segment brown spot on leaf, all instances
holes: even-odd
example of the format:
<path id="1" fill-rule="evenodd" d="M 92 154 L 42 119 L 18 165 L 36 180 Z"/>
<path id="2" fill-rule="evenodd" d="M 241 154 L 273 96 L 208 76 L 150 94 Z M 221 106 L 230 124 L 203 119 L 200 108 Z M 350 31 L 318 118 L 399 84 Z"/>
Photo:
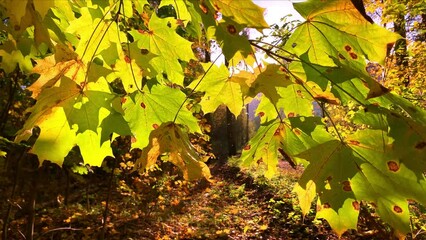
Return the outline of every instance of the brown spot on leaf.
<path id="1" fill-rule="evenodd" d="M 142 55 L 145 55 L 149 53 L 150 52 L 146 49 L 141 49 L 140 51 Z"/>
<path id="2" fill-rule="evenodd" d="M 297 43 L 293 43 L 292 46 L 292 48 L 295 48 L 297 45 Z"/>
<path id="3" fill-rule="evenodd" d="M 124 104 L 127 100 L 128 99 L 124 97 L 122 98 L 121 99 L 121 103 Z"/>
<path id="4" fill-rule="evenodd" d="M 353 201 L 352 204 L 353 208 L 357 211 L 361 210 L 360 209 L 360 205 L 358 201 Z"/>
<path id="5" fill-rule="evenodd" d="M 214 15 L 214 19 L 217 20 L 219 20 L 220 16 L 218 11 L 215 11 Z"/>
<path id="6" fill-rule="evenodd" d="M 349 140 L 349 143 L 353 145 L 358 145 L 361 143 L 359 141 L 355 140 Z"/>
<path id="7" fill-rule="evenodd" d="M 180 19 L 177 19 L 176 22 L 176 24 L 182 27 L 184 27 L 184 21 Z"/>
<path id="8" fill-rule="evenodd" d="M 276 136 L 280 135 L 280 129 L 279 128 L 275 130 L 274 136 Z"/>
<path id="9" fill-rule="evenodd" d="M 174 129 L 174 132 L 177 139 L 180 139 L 180 136 L 177 130 L 178 129 Z"/>
<path id="10" fill-rule="evenodd" d="M 328 68 L 328 70 L 327 68 L 325 72 L 329 74 L 333 72 L 334 71 L 330 68 Z"/>
<path id="11" fill-rule="evenodd" d="M 293 132 L 297 135 L 301 135 L 301 131 L 299 129 L 295 128 L 294 130 L 293 128 Z"/>
<path id="12" fill-rule="evenodd" d="M 356 54 L 352 52 L 348 54 L 350 55 L 353 60 L 354 58 L 354 60 L 358 58 L 357 54 Z"/>
<path id="13" fill-rule="evenodd" d="M 323 209 L 324 207 L 326 209 L 331 207 L 329 203 L 324 203 L 323 205 Z"/>
<path id="14" fill-rule="evenodd" d="M 388 161 L 387 163 L 389 170 L 393 172 L 397 172 L 399 169 L 399 164 L 397 162 L 393 161 Z"/>
<path id="15" fill-rule="evenodd" d="M 130 64 L 131 62 L 131 61 L 130 57 L 126 55 L 124 59 L 126 63 Z"/>
<path id="16" fill-rule="evenodd" d="M 338 55 L 340 59 L 345 60 L 347 59 L 343 56 L 343 55 L 339 53 Z"/>
<path id="17" fill-rule="evenodd" d="M 251 146 L 252 145 L 246 145 L 243 149 L 247 151 L 248 150 L 250 150 Z"/>
<path id="18" fill-rule="evenodd" d="M 206 14 L 208 13 L 208 7 L 203 3 L 202 2 L 199 6 L 203 13 Z"/>
<path id="19" fill-rule="evenodd" d="M 291 112 L 287 114 L 287 117 L 295 117 L 295 113 L 293 112 Z"/>
<path id="20" fill-rule="evenodd" d="M 262 117 L 266 114 L 264 112 L 260 112 L 257 114 L 261 117 Z"/>
<path id="21" fill-rule="evenodd" d="M 343 187 L 342 187 L 344 191 L 348 191 L 346 192 L 351 191 L 352 191 L 351 186 L 349 181 L 345 181 L 343 182 L 342 183 Z"/>
<path id="22" fill-rule="evenodd" d="M 415 148 L 421 150 L 419 149 L 424 149 L 426 146 L 426 142 L 422 141 L 422 142 L 417 143 L 415 147 Z"/>
<path id="23" fill-rule="evenodd" d="M 146 106 L 142 101 L 140 105 L 143 109 L 146 109 Z"/>
<path id="24" fill-rule="evenodd" d="M 332 176 L 328 176 L 326 179 L 326 181 L 330 182 L 333 178 Z"/>
<path id="25" fill-rule="evenodd" d="M 136 138 L 132 136 L 131 139 L 131 143 L 134 143 L 138 140 Z"/>
<path id="26" fill-rule="evenodd" d="M 348 45 L 347 45 L 344 47 L 347 52 L 351 51 L 353 49 Z"/>
<path id="27" fill-rule="evenodd" d="M 234 27 L 236 26 L 234 26 L 230 24 L 230 25 L 227 26 L 227 30 L 230 34 L 235 35 L 237 33 L 237 29 Z"/>
<path id="28" fill-rule="evenodd" d="M 396 205 L 393 207 L 393 211 L 397 213 L 402 213 L 403 212 L 402 208 Z"/>
<path id="29" fill-rule="evenodd" d="M 151 126 L 155 129 L 158 129 L 159 125 L 158 124 L 154 124 Z"/>

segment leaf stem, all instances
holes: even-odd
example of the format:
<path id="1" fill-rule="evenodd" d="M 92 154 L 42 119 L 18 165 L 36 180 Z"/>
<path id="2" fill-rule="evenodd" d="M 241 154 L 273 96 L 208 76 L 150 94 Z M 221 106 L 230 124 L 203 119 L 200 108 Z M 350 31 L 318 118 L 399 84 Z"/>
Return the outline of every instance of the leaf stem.
<path id="1" fill-rule="evenodd" d="M 133 68 L 131 55 L 130 44 L 129 40 L 127 38 L 126 43 L 126 44 L 129 60 L 130 58 L 130 63 L 129 63 L 133 81 L 135 85 L 137 90 L 142 93 L 142 89 L 138 86 L 138 81 L 137 83 Z M 125 13 L 125 7 L 123 2 L 122 1 L 124 0 L 119 0 L 121 1 L 120 6 L 122 5 L 123 11 L 123 24 L 126 30 L 127 26 L 128 27 L 127 25 Z M 120 37 L 119 31 L 118 32 L 118 36 L 119 42 L 121 42 Z M 119 29 L 118 25 L 117 24 L 118 31 Z M 143 83 L 141 87 L 143 88 Z"/>
<path id="2" fill-rule="evenodd" d="M 281 62 L 276 59 L 272 56 L 269 56 L 272 58 L 280 65 L 285 68 L 288 73 L 294 78 L 298 80 L 296 81 L 300 83 L 298 84 L 303 87 L 303 88 L 311 97 L 314 101 L 316 101 L 315 98 L 308 88 L 305 85 L 304 81 L 297 76 L 293 73 L 289 71 L 287 67 Z M 324 104 L 319 104 L 320 107 L 332 124 L 338 136 L 339 140 L 343 143 L 344 143 L 343 137 L 342 137 L 337 128 L 334 122 L 328 112 L 323 105 Z M 279 114 L 280 118 L 282 117 Z"/>
<path id="3" fill-rule="evenodd" d="M 314 66 L 314 64 L 304 60 L 296 55 L 284 49 L 264 42 L 259 42 L 263 44 L 269 45 L 285 52 L 293 56 L 296 59 L 292 59 L 294 61 L 299 61 L 302 63 L 306 64 L 323 77 L 325 78 L 333 84 L 333 86 L 337 88 L 346 94 L 356 102 L 362 106 L 366 105 L 363 103 L 344 89 L 323 73 Z M 281 58 L 287 61 L 289 61 L 285 59 L 291 59 L 287 57 L 283 57 L 275 53 L 270 50 L 263 48 L 262 50 L 264 50 L 268 56 L 274 55 L 278 55 Z M 286 68 L 287 69 L 289 73 L 290 72 L 288 68 Z"/>
<path id="4" fill-rule="evenodd" d="M 204 73 L 202 77 L 201 78 L 188 95 L 187 95 L 182 103 L 178 109 L 178 110 L 174 117 L 173 122 L 175 123 L 179 113 L 182 108 L 187 100 L 188 100 L 190 96 L 194 93 L 196 89 L 204 79 L 205 78 L 207 74 L 220 57 L 223 56 L 223 52 L 216 57 L 216 58 L 211 64 L 208 68 Z"/>

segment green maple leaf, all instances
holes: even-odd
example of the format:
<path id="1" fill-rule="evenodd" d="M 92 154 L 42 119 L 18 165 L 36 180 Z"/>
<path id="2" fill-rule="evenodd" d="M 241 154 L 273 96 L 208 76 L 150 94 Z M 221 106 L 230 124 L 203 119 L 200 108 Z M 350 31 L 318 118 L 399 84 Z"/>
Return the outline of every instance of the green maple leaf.
<path id="1" fill-rule="evenodd" d="M 0 48 L 0 55 L 2 59 L 0 63 L 0 67 L 7 73 L 11 73 L 15 70 L 18 65 L 20 69 L 25 72 L 30 72 L 32 68 L 31 57 L 31 55 L 28 55 L 24 56 L 21 51 L 17 47 L 14 42 L 10 41 L 5 42 Z"/>
<path id="2" fill-rule="evenodd" d="M 204 77 L 196 80 L 191 83 L 188 87 L 198 91 L 205 92 L 205 94 L 200 103 L 205 114 L 206 113 L 214 112 L 220 104 L 225 104 L 235 116 L 239 115 L 244 105 L 242 85 L 245 84 L 243 79 L 230 77 L 230 73 L 225 65 L 218 67 L 216 65 L 208 64 L 203 64 L 204 69 L 211 67 Z"/>
<path id="3" fill-rule="evenodd" d="M 185 106 L 181 107 L 186 98 L 185 94 L 179 90 L 157 84 L 151 87 L 145 86 L 142 93 L 138 91 L 124 98 L 123 108 L 125 113 L 125 118 L 128 122 L 133 134 L 135 140 L 132 144 L 132 148 L 138 148 L 142 149 L 149 144 L 149 134 L 163 123 L 173 121 L 176 115 L 177 115 L 175 123 L 185 124 L 191 132 L 201 132 L 196 119 L 192 114 Z"/>
<path id="4" fill-rule="evenodd" d="M 379 63 L 383 63 L 386 56 L 386 48 L 387 44 L 396 42 L 399 36 L 375 24 L 368 22 L 357 10 L 350 0 L 335 0 L 324 2 L 320 2 L 312 0 L 301 3 L 294 4 L 295 8 L 306 20 L 292 35 L 286 44 L 285 49 L 300 56 L 307 52 L 310 60 L 313 63 L 325 66 L 336 66 L 335 61 L 328 56 L 330 56 L 355 69 L 359 69 L 359 71 L 365 71 L 365 59 Z"/>
<path id="5" fill-rule="evenodd" d="M 80 10 L 81 17 L 78 18 L 70 22 L 66 32 L 70 34 L 77 35 L 79 39 L 75 52 L 79 55 L 81 60 L 85 63 L 91 61 L 94 56 L 109 55 L 113 54 L 115 52 L 109 50 L 112 45 L 118 51 L 114 51 L 118 54 L 114 58 L 118 58 L 122 48 L 120 43 L 126 41 L 126 36 L 122 31 L 118 31 L 118 27 L 112 16 L 110 11 L 103 12 L 101 8 L 83 7 Z M 108 49 L 108 53 L 102 53 Z"/>
<path id="6" fill-rule="evenodd" d="M 283 88 L 291 84 L 290 77 L 286 74 L 280 71 L 280 65 L 272 64 L 266 66 L 266 69 L 260 71 L 259 68 L 254 69 L 256 76 L 255 80 L 250 84 L 251 91 L 256 95 L 260 92 L 264 94 L 268 98 L 269 98 L 272 103 L 276 104 L 281 98 L 278 92 L 278 88 Z"/>
<path id="7" fill-rule="evenodd" d="M 354 162 L 361 161 L 356 159 L 351 149 L 337 140 L 333 140 L 319 145 L 296 156 L 308 161 L 309 163 L 294 190 L 297 194 L 301 204 L 303 215 L 308 212 L 316 193 L 320 194 L 319 203 L 317 210 L 317 217 L 325 218 L 336 233 L 340 236 L 348 229 L 356 229 L 360 203 L 356 201 L 353 192 L 350 190 L 351 186 L 350 180 L 355 174 L 358 171 Z"/>
<path id="8" fill-rule="evenodd" d="M 277 118 L 280 112 L 276 112 L 279 111 L 274 104 L 272 104 L 270 100 L 266 97 L 262 95 L 255 98 L 256 101 L 260 101 L 255 111 L 256 116 L 259 116 L 261 124 L 262 123 L 268 122 Z"/>
<path id="9" fill-rule="evenodd" d="M 374 106 L 370 106 L 369 111 L 382 111 L 382 116 L 368 112 L 365 117 L 358 117 L 356 121 L 361 121 L 368 126 L 378 130 L 367 129 L 359 131 L 346 139 L 346 143 L 335 141 L 326 142 L 296 156 L 308 161 L 309 163 L 295 190 L 298 194 L 305 214 L 315 196 L 313 193 L 318 193 L 321 205 L 316 217 L 325 218 L 339 235 L 343 234 L 347 229 L 356 228 L 358 210 L 360 201 L 369 201 L 374 203 L 380 216 L 394 228 L 399 236 L 405 235 L 409 230 L 409 216 L 407 200 L 410 199 L 425 203 L 426 180 L 422 173 L 426 167 L 426 133 L 425 126 L 391 112 L 385 109 L 379 110 Z"/>
<path id="10" fill-rule="evenodd" d="M 189 2 L 193 4 L 193 6 L 191 13 L 194 19 L 201 19 L 203 24 L 206 35 L 207 40 L 216 40 L 221 47 L 224 55 L 226 59 L 230 61 L 236 56 L 242 55 L 246 57 L 248 55 L 254 52 L 246 36 L 238 34 L 247 27 L 247 25 L 238 23 L 229 17 L 223 16 L 221 20 L 216 20 L 215 9 L 210 2 L 202 2 L 201 5 L 198 1 L 190 0 Z M 195 32 L 202 32 L 201 26 L 194 26 L 200 28 Z"/>
<path id="11" fill-rule="evenodd" d="M 283 110 L 286 115 L 294 116 L 298 115 L 311 116 L 313 107 L 311 98 L 304 88 L 300 85 L 295 83 L 291 79 L 290 75 L 282 71 L 281 65 L 270 64 L 263 70 L 259 70 L 259 68 L 254 69 L 255 80 L 251 81 L 248 81 L 250 86 L 249 92 L 252 97 L 256 96 L 259 93 L 263 93 L 265 97 L 269 99 L 269 102 L 262 99 L 262 105 L 271 104 L 277 108 L 271 116 L 277 117 L 277 110 Z M 239 77 L 240 73 L 235 76 Z M 267 109 L 273 109 L 272 107 Z"/>
<path id="12" fill-rule="evenodd" d="M 182 127 L 170 122 L 164 123 L 156 129 L 152 131 L 149 137 L 149 145 L 143 149 L 141 156 L 136 162 L 136 166 L 142 171 L 151 169 L 156 163 L 161 154 L 167 154 L 168 160 L 178 167 L 183 173 L 184 180 L 193 180 L 205 177 L 208 181 L 211 176 L 208 166 L 204 163 L 191 144 L 187 134 L 183 131 Z"/>
<path id="13" fill-rule="evenodd" d="M 258 6 L 251 0 L 210 0 L 215 9 L 220 12 L 225 16 L 232 18 L 236 22 L 240 24 L 246 25 L 248 27 L 260 29 L 264 28 L 268 28 L 269 26 L 264 19 L 264 13 L 265 9 Z"/>
<path id="14" fill-rule="evenodd" d="M 400 126 L 390 123 L 389 137 L 382 130 L 370 130 L 359 132 L 348 140 L 356 144 L 352 147 L 357 154 L 368 162 L 359 165 L 360 171 L 352 180 L 354 192 L 357 198 L 362 200 L 371 201 L 376 204 L 379 216 L 396 230 L 396 235 L 403 236 L 410 231 L 409 220 L 408 200 L 416 200 L 425 205 L 426 179 L 422 173 L 426 165 L 425 149 L 417 149 L 416 147 L 419 142 L 426 143 L 424 133 L 422 137 L 411 131 L 411 134 L 403 139 L 393 141 L 390 136 L 401 133 L 399 130 L 403 130 L 407 135 L 407 123 Z M 406 147 L 402 149 L 401 145 Z M 424 126 L 422 131 L 425 132 Z M 401 124 L 400 120 L 397 124 Z"/>
<path id="15" fill-rule="evenodd" d="M 295 82 L 306 82 L 305 87 L 309 86 L 309 90 L 313 90 L 312 86 L 318 85 L 325 93 L 335 99 L 330 99 L 326 100 L 346 105 L 350 102 L 356 101 L 361 104 L 375 103 L 384 106 L 389 106 L 393 102 L 381 97 L 390 91 L 385 88 L 367 74 L 364 69 L 361 71 L 355 70 L 336 61 L 338 67 L 329 67 L 311 63 L 306 53 L 300 57 L 302 61 L 294 61 L 289 64 L 289 70 L 295 79 Z M 325 98 L 321 91 L 319 96 L 315 96 L 316 89 L 315 91 L 311 91 L 316 98 Z"/>
<path id="16" fill-rule="evenodd" d="M 150 62 L 156 72 L 162 73 L 164 72 L 168 75 L 168 79 L 175 83 L 182 85 L 183 83 L 183 70 L 178 60 L 187 61 L 195 57 L 191 47 L 192 43 L 178 35 L 173 28 L 169 27 L 169 22 L 175 22 L 177 19 L 169 18 L 162 19 L 153 14 L 149 22 L 148 30 L 132 31 L 129 32 L 137 43 L 138 49 L 145 49 L 156 56 Z"/>
<path id="17" fill-rule="evenodd" d="M 118 107 L 119 102 L 119 98 L 110 92 L 109 87 L 105 79 L 100 79 L 96 82 L 87 83 L 83 88 L 72 79 L 64 75 L 54 86 L 44 89 L 38 97 L 36 105 L 29 110 L 32 113 L 22 129 L 17 135 L 15 141 L 27 140 L 31 135 L 31 129 L 35 126 L 40 127 L 40 134 L 30 152 L 36 154 L 39 158 L 40 164 L 45 160 L 49 160 L 61 166 L 64 158 L 75 144 L 79 146 L 85 163 L 94 166 L 100 166 L 105 156 L 113 156 L 109 141 L 110 135 L 114 132 L 124 135 L 131 134 Z"/>
<path id="18" fill-rule="evenodd" d="M 131 51 L 132 60 L 123 52 L 121 53 L 119 58 L 116 61 L 113 68 L 114 72 L 112 74 L 108 75 L 107 79 L 111 82 L 118 78 L 120 79 L 125 91 L 129 93 L 136 91 L 142 87 L 142 80 L 144 72 L 137 62 L 140 60 L 142 61 L 146 59 L 145 57 L 141 58 L 140 59 L 135 51 Z"/>
<path id="19" fill-rule="evenodd" d="M 278 153 L 282 154 L 285 153 L 284 158 L 288 158 L 295 163 L 297 160 L 293 158 L 297 154 L 317 145 L 322 142 L 330 140 L 331 136 L 325 131 L 324 127 L 321 123 L 319 118 L 293 117 L 295 118 L 286 119 L 282 122 L 277 119 L 262 124 L 254 136 L 244 148 L 240 160 L 242 166 L 251 166 L 256 165 L 260 162 L 266 166 L 265 176 L 269 178 L 274 176 L 277 171 L 276 167 L 277 167 L 279 157 Z"/>

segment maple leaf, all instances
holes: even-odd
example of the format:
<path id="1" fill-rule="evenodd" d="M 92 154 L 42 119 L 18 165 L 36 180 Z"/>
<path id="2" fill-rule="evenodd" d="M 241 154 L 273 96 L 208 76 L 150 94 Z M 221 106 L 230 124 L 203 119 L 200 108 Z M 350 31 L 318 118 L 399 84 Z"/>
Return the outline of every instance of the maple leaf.
<path id="1" fill-rule="evenodd" d="M 66 45 L 57 44 L 55 47 L 55 54 L 36 61 L 36 66 L 32 70 L 33 74 L 34 73 L 40 74 L 40 77 L 27 89 L 33 92 L 31 98 L 37 98 L 37 97 L 43 89 L 48 88 L 54 86 L 64 75 L 72 79 L 85 79 L 85 71 L 79 71 L 85 68 L 83 64 L 77 60 L 77 55 L 70 49 Z M 81 84 L 84 82 L 79 82 L 76 84 Z"/>
<path id="2" fill-rule="evenodd" d="M 319 118 L 294 117 L 281 121 L 277 119 L 262 124 L 254 136 L 244 148 L 240 160 L 242 166 L 252 166 L 261 163 L 265 165 L 267 169 L 264 175 L 269 178 L 273 177 L 277 173 L 278 153 L 285 154 L 284 158 L 291 158 L 291 161 L 297 161 L 294 157 L 295 155 L 332 138 L 325 130 L 323 125 L 320 123 Z"/>
<path id="3" fill-rule="evenodd" d="M 258 6 L 251 0 L 210 0 L 216 11 L 221 12 L 225 16 L 232 18 L 236 22 L 240 24 L 246 25 L 248 27 L 260 29 L 264 28 L 268 28 L 269 26 L 264 19 L 264 13 L 265 9 Z"/>
<path id="4" fill-rule="evenodd" d="M 357 68 L 361 71 L 365 71 L 365 58 L 382 64 L 386 56 L 386 48 L 387 44 L 395 42 L 400 36 L 366 20 L 349 0 L 336 0 L 328 1 L 325 3 L 311 0 L 301 3 L 294 4 L 295 9 L 307 20 L 297 28 L 285 45 L 285 49 L 300 56 L 307 52 L 311 63 L 327 66 L 336 66 L 335 61 L 328 56 L 331 56 L 355 69 Z"/>
<path id="5" fill-rule="evenodd" d="M 127 39 L 125 34 L 118 30 L 117 23 L 114 21 L 110 11 L 103 12 L 101 8 L 83 7 L 80 10 L 81 17 L 71 21 L 70 22 L 66 32 L 70 34 L 77 35 L 79 39 L 75 52 L 80 56 L 80 60 L 87 64 L 89 62 L 96 56 L 102 57 L 104 51 L 108 51 L 107 56 L 116 53 L 113 58 L 117 59 L 120 52 L 122 51 L 121 42 Z M 117 51 L 111 51 L 110 49 L 111 45 Z"/>
<path id="6" fill-rule="evenodd" d="M 37 46 L 44 44 L 50 47 L 51 43 L 49 33 L 47 27 L 43 23 L 43 19 L 46 12 L 40 12 L 36 6 L 39 7 L 39 4 L 37 4 L 32 0 L 13 1 L 9 0 L 4 0 L 0 2 L 0 3 L 7 11 L 7 15 L 9 19 L 10 23 L 1 28 L 6 28 L 9 32 L 13 34 L 16 39 L 20 38 L 22 34 L 24 34 L 28 27 L 34 26 L 33 32 L 34 42 Z"/>
<path id="7" fill-rule="evenodd" d="M 21 51 L 16 44 L 16 41 L 12 40 L 8 40 L 3 43 L 0 47 L 0 55 L 2 59 L 0 63 L 0 67 L 7 73 L 11 73 L 12 72 L 19 66 L 19 70 L 20 69 L 25 72 L 30 72 L 33 67 L 32 64 L 31 59 L 32 55 L 26 55 L 24 56 Z"/>
<path id="8" fill-rule="evenodd" d="M 311 204 L 315 197 L 316 193 L 320 194 L 319 203 L 317 210 L 317 217 L 325 218 L 336 233 L 340 236 L 348 229 L 356 229 L 359 211 L 359 201 L 357 208 L 354 194 L 351 189 L 351 184 L 350 180 L 357 172 L 356 162 L 359 161 L 350 148 L 336 140 L 333 140 L 319 145 L 296 156 L 310 162 L 306 168 L 294 190 L 296 192 L 301 203 L 302 211 L 304 215 L 309 211 Z"/>
<path id="9" fill-rule="evenodd" d="M 235 116 L 239 115 L 244 105 L 242 85 L 245 85 L 245 79 L 241 78 L 231 78 L 228 69 L 224 64 L 219 67 L 215 65 L 209 64 L 202 64 L 205 69 L 210 69 L 205 76 L 193 81 L 188 87 L 205 93 L 205 94 L 200 103 L 205 114 L 206 113 L 214 112 L 220 104 L 225 104 Z"/>
<path id="10" fill-rule="evenodd" d="M 136 167 L 143 171 L 150 169 L 155 165 L 157 160 L 161 154 L 165 154 L 168 156 L 168 160 L 178 167 L 183 173 L 183 177 L 187 180 L 193 180 L 202 178 L 211 179 L 210 171 L 208 167 L 199 156 L 189 141 L 188 135 L 183 132 L 180 126 L 170 122 L 164 123 L 156 129 L 152 131 L 149 137 L 149 145 L 143 149 L 141 157 L 136 161 Z"/>
<path id="11" fill-rule="evenodd" d="M 197 120 L 185 106 L 181 107 L 186 98 L 185 94 L 178 89 L 174 89 L 160 84 L 156 84 L 151 87 L 145 86 L 142 92 L 138 91 L 130 95 L 123 98 L 123 107 L 125 115 L 125 119 L 128 121 L 136 142 L 131 143 L 133 148 L 138 148 L 142 149 L 148 145 L 150 132 L 154 130 L 163 123 L 166 122 L 173 121 L 176 115 L 176 123 L 188 126 L 190 131 L 195 132 L 200 132 Z"/>
<path id="12" fill-rule="evenodd" d="M 176 21 L 174 18 L 168 18 L 162 19 L 155 15 L 154 13 L 149 22 L 148 30 L 132 31 L 129 32 L 137 43 L 138 49 L 145 49 L 155 55 L 150 62 L 156 71 L 160 73 L 166 72 L 169 79 L 173 82 L 182 85 L 183 83 L 183 70 L 178 60 L 188 61 L 194 57 L 191 47 L 192 43 L 178 35 L 172 28 L 168 26 L 170 21 Z"/>
<path id="13" fill-rule="evenodd" d="M 237 23 L 231 18 L 223 15 L 221 20 L 219 20 L 215 9 L 210 2 L 205 1 L 201 3 L 202 4 L 192 0 L 189 2 L 193 3 L 194 9 L 191 13 L 193 19 L 201 19 L 206 33 L 206 38 L 209 40 L 216 40 L 222 48 L 224 55 L 226 59 L 231 61 L 235 56 L 243 55 L 245 57 L 254 52 L 246 36 L 238 34 L 248 26 L 246 25 Z M 196 31 L 201 32 L 203 29 L 199 29 Z M 197 28 L 201 28 L 201 26 L 194 26 Z M 232 6 L 235 6 L 234 2 Z"/>
<path id="14" fill-rule="evenodd" d="M 262 92 L 276 108 L 278 111 L 282 108 L 287 116 L 297 116 L 295 115 L 311 116 L 313 107 L 312 104 L 312 100 L 310 96 L 302 86 L 293 82 L 290 75 L 282 71 L 281 65 L 271 64 L 267 65 L 266 69 L 261 71 L 253 82 L 249 84 L 250 86 L 250 92 L 255 95 Z M 260 71 L 259 68 L 254 68 L 255 73 Z M 268 103 L 264 100 L 264 104 Z"/>
<path id="15" fill-rule="evenodd" d="M 163 7 L 164 6 L 173 6 L 176 12 L 177 16 L 177 20 L 181 20 L 187 22 L 192 20 L 191 15 L 189 12 L 186 1 L 165 0 L 162 0 L 159 6 L 159 8 Z"/>
<path id="16" fill-rule="evenodd" d="M 36 154 L 39 158 L 40 164 L 47 159 L 61 166 L 64 158 L 75 145 L 79 146 L 85 163 L 94 166 L 100 166 L 105 156 L 113 156 L 110 144 L 110 134 L 115 133 L 129 135 L 130 131 L 126 122 L 120 112 L 119 103 L 120 99 L 115 94 L 111 93 L 108 84 L 105 79 L 101 77 L 95 82 L 90 82 L 86 84 L 80 85 L 80 80 L 76 79 L 72 79 L 67 76 L 68 72 L 58 78 L 60 79 L 54 79 L 55 83 L 48 87 L 44 85 L 40 94 L 38 95 L 36 104 L 28 110 L 31 114 L 23 127 L 17 135 L 15 141 L 18 142 L 29 139 L 33 127 L 38 126 L 40 129 L 40 134 L 30 152 Z M 76 70 L 77 72 L 72 71 L 72 76 L 84 77 L 85 75 Z"/>
<path id="17" fill-rule="evenodd" d="M 303 204 L 303 212 L 306 213 L 315 196 L 314 192 L 318 193 L 321 204 L 317 212 L 317 217 L 325 218 L 339 236 L 348 229 L 356 227 L 360 201 L 369 201 L 374 202 L 381 217 L 397 230 L 398 235 L 402 236 L 409 232 L 409 216 L 407 200 L 410 199 L 425 203 L 426 180 L 421 175 L 426 166 L 425 149 L 421 146 L 426 142 L 425 127 L 407 119 L 397 116 L 385 109 L 380 109 L 374 106 L 369 106 L 370 111 L 382 111 L 383 115 L 373 115 L 381 119 L 374 119 L 371 113 L 366 113 L 365 117 L 357 117 L 358 120 L 377 130 L 368 129 L 360 130 L 346 139 L 346 143 L 335 141 L 326 142 L 299 154 L 296 156 L 309 162 L 295 190 Z M 401 132 L 405 132 L 405 137 L 401 139 Z M 383 194 L 388 192 L 393 194 Z"/>
<path id="18" fill-rule="evenodd" d="M 142 80 L 144 72 L 138 63 L 140 61 L 146 60 L 146 58 L 135 54 L 138 52 L 131 51 L 131 55 L 132 59 L 130 59 L 123 51 L 120 55 L 113 66 L 113 73 L 107 76 L 107 79 L 111 82 L 118 78 L 120 79 L 126 93 L 132 93 L 136 91 L 142 87 Z"/>

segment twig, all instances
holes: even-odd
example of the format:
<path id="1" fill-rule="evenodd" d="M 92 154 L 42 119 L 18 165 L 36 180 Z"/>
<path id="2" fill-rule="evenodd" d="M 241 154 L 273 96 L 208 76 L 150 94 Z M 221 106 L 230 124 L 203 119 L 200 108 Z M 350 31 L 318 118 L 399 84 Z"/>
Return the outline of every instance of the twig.
<path id="1" fill-rule="evenodd" d="M 114 156 L 113 161 L 113 166 L 111 170 L 110 176 L 108 189 L 106 202 L 104 211 L 103 215 L 103 219 L 102 228 L 101 234 L 99 238 L 100 240 L 104 240 L 105 238 L 106 228 L 107 218 L 109 211 L 109 204 L 111 197 L 112 188 L 113 184 L 114 174 L 115 167 L 116 167 L 117 160 Z"/>

